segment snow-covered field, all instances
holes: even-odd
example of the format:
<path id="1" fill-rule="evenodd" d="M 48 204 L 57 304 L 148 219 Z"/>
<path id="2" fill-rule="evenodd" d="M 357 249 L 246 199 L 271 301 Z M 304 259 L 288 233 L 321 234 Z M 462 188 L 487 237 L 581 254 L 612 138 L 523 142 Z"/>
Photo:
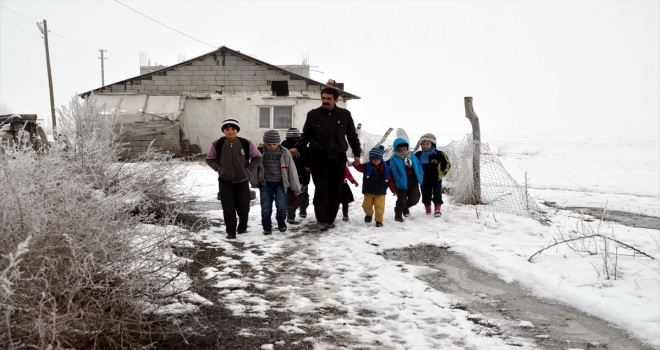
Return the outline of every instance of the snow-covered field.
<path id="1" fill-rule="evenodd" d="M 656 130 L 644 134 L 605 134 L 499 135 L 484 138 L 514 178 L 522 183 L 525 170 L 529 178 L 530 192 L 552 221 L 548 228 L 531 219 L 502 213 L 481 212 L 478 219 L 474 207 L 453 205 L 446 195 L 442 218 L 427 217 L 421 204 L 411 209 L 411 216 L 402 224 L 393 221 L 394 196 L 388 195 L 384 228 L 364 223 L 359 189 L 353 188 L 356 201 L 351 205 L 349 222 L 337 221 L 337 227 L 325 233 L 301 234 L 291 232 L 262 236 L 258 206 L 251 209 L 249 233 L 237 238 L 249 249 L 238 250 L 224 238 L 224 226 L 200 232 L 199 239 L 231 252 L 260 272 L 253 276 L 241 276 L 235 266 L 241 262 L 229 257 L 206 269 L 207 274 L 217 279 L 218 299 L 236 312 L 258 316 L 270 308 L 298 312 L 320 312 L 327 309 L 339 309 L 342 316 L 330 318 L 313 325 L 292 321 L 286 332 L 305 332 L 299 326 L 318 326 L 356 340 L 361 348 L 395 349 L 464 348 L 491 349 L 534 348 L 533 342 L 513 337 L 486 337 L 474 331 L 474 324 L 466 319 L 467 311 L 450 308 L 456 297 L 431 288 L 414 276 L 428 271 L 427 267 L 410 266 L 383 258 L 384 250 L 427 244 L 450 247 L 451 251 L 464 255 L 472 264 L 509 282 L 516 281 L 539 296 L 558 300 L 622 328 L 655 347 L 660 347 L 660 263 L 620 249 L 616 264 L 622 278 L 606 280 L 604 274 L 598 270 L 603 258 L 596 256 L 580 256 L 563 244 L 548 250 L 528 263 L 529 256 L 558 239 L 558 231 L 569 232 L 575 228 L 579 215 L 572 211 L 549 208 L 539 203 L 550 201 L 564 207 L 595 207 L 660 217 L 660 137 Z M 597 220 L 585 222 L 600 233 L 613 234 L 615 238 L 660 260 L 660 232 L 656 229 L 635 228 Z M 204 164 L 190 164 L 191 196 L 198 201 L 216 201 L 217 175 Z M 256 297 L 239 288 L 250 284 L 280 297 L 277 304 Z M 436 134 L 440 145 L 463 136 Z M 291 273 L 268 279 L 269 273 L 282 267 Z M 270 258 L 287 253 L 287 262 L 274 263 Z M 221 219 L 222 211 L 210 211 L 205 214 L 212 219 Z M 309 207 L 310 216 L 298 226 L 314 222 L 313 208 Z M 250 298 L 252 306 L 248 311 L 241 302 Z M 522 322 L 500 326 L 511 327 L 529 325 Z M 318 341 L 317 348 L 332 347 Z M 311 272 L 316 276 L 311 281 L 305 277 Z M 252 253 L 251 249 L 262 251 L 262 255 Z M 369 310 L 369 320 L 362 317 Z"/>

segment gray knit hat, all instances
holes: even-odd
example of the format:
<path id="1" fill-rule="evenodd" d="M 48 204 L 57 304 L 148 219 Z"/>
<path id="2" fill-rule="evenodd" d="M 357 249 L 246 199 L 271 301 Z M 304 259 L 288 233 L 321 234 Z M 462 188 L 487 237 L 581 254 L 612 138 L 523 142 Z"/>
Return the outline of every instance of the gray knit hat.
<path id="1" fill-rule="evenodd" d="M 264 134 L 263 139 L 263 143 L 266 144 L 279 144 L 281 141 L 281 139 L 278 131 L 274 130 L 267 130 Z"/>
<path id="2" fill-rule="evenodd" d="M 286 132 L 286 138 L 299 138 L 301 137 L 301 133 L 299 129 L 295 128 L 289 128 Z"/>
<path id="3" fill-rule="evenodd" d="M 423 142 L 429 142 L 433 144 L 434 145 L 436 145 L 436 138 L 434 134 L 430 133 L 425 133 L 420 139 L 419 144 L 420 144 Z"/>

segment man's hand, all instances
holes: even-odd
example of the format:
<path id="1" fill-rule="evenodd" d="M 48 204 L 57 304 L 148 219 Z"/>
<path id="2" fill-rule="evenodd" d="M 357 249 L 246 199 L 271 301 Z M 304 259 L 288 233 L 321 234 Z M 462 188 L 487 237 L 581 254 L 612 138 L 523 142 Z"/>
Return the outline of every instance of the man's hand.
<path id="1" fill-rule="evenodd" d="M 298 197 L 301 193 L 302 192 L 294 192 L 294 196 Z"/>
<path id="2" fill-rule="evenodd" d="M 359 156 L 355 156 L 354 159 L 353 166 L 356 167 L 360 165 L 360 158 Z"/>
<path id="3" fill-rule="evenodd" d="M 295 148 L 290 148 L 289 151 L 292 156 L 294 156 L 298 154 L 298 150 Z"/>

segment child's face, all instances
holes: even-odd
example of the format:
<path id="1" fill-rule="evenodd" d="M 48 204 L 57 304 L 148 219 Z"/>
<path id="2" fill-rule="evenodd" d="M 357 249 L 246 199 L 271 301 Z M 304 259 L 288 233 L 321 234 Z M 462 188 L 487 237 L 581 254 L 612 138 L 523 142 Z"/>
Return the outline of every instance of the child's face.
<path id="1" fill-rule="evenodd" d="M 398 152 L 400 153 L 404 153 L 408 151 L 408 149 L 407 145 L 399 145 L 397 148 Z"/>
<path id="2" fill-rule="evenodd" d="M 377 158 L 373 158 L 375 159 L 371 159 L 371 161 L 372 165 L 373 165 L 377 166 L 381 164 L 381 160 Z"/>
<path id="3" fill-rule="evenodd" d="M 422 149 L 425 151 L 427 151 L 431 148 L 432 144 L 433 143 L 429 142 L 426 141 L 421 143 Z"/>
<path id="4" fill-rule="evenodd" d="M 265 144 L 266 148 L 271 151 L 275 151 L 279 146 L 279 144 L 275 143 L 273 144 Z"/>

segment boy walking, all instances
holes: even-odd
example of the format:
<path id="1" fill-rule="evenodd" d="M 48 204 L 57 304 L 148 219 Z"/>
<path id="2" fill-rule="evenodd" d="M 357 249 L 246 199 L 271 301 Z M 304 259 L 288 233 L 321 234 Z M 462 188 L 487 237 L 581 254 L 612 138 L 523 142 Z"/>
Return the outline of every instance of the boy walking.
<path id="1" fill-rule="evenodd" d="M 299 214 L 300 218 L 306 218 L 307 214 L 306 210 L 309 205 L 309 195 L 308 186 L 310 182 L 311 176 L 309 169 L 309 148 L 306 146 L 297 147 L 298 152 L 292 157 L 297 170 L 299 182 L 300 182 L 302 190 L 302 197 L 299 209 Z M 301 136 L 300 130 L 296 128 L 289 128 L 286 132 L 285 140 L 280 145 L 288 149 L 294 148 L 298 140 Z M 287 208 L 287 222 L 294 223 L 296 215 L 296 207 Z"/>
<path id="2" fill-rule="evenodd" d="M 382 145 L 371 149 L 369 153 L 369 162 L 355 167 L 356 170 L 363 173 L 362 193 L 364 194 L 363 209 L 366 215 L 365 222 L 370 223 L 375 210 L 376 218 L 376 227 L 382 227 L 383 223 L 385 207 L 385 199 L 388 187 L 396 197 L 396 191 L 393 181 L 390 180 L 390 169 L 383 160 L 384 148 Z"/>
<path id="3" fill-rule="evenodd" d="M 249 175 L 262 163 L 262 155 L 251 141 L 237 136 L 240 129 L 239 121 L 232 119 L 227 119 L 222 122 L 221 129 L 225 136 L 213 142 L 206 157 L 207 164 L 219 173 L 219 194 L 223 211 L 223 217 L 226 227 L 227 239 L 236 239 L 236 233 L 241 234 L 247 232 L 247 225 L 249 209 L 250 196 Z M 237 225 L 236 215 L 239 219 Z"/>
<path id="4" fill-rule="evenodd" d="M 274 199 L 276 204 L 276 219 L 279 231 L 284 232 L 288 229 L 285 221 L 288 199 L 286 192 L 290 188 L 296 196 L 300 196 L 301 186 L 298 179 L 296 167 L 288 150 L 280 145 L 280 134 L 275 130 L 269 130 L 264 133 L 263 140 L 264 144 L 263 163 L 251 174 L 250 178 L 252 185 L 258 185 L 260 192 L 260 198 L 263 234 L 268 235 L 272 234 L 272 204 Z"/>
<path id="5" fill-rule="evenodd" d="M 447 173 L 451 169 L 451 164 L 446 154 L 441 151 L 436 149 L 436 137 L 431 133 L 427 133 L 420 138 L 421 150 L 414 154 L 420 161 L 424 173 L 423 180 L 421 187 L 422 202 L 425 207 L 426 215 L 431 215 L 431 201 L 434 205 L 434 217 L 441 217 L 441 205 L 443 204 L 442 195 L 442 180 Z"/>
<path id="6" fill-rule="evenodd" d="M 403 216 L 409 217 L 409 208 L 417 204 L 420 198 L 419 184 L 423 182 L 423 171 L 419 160 L 408 149 L 408 142 L 402 138 L 396 138 L 393 145 L 395 151 L 393 156 L 389 159 L 392 174 L 395 181 L 397 200 L 395 210 L 395 221 L 404 222 Z"/>

